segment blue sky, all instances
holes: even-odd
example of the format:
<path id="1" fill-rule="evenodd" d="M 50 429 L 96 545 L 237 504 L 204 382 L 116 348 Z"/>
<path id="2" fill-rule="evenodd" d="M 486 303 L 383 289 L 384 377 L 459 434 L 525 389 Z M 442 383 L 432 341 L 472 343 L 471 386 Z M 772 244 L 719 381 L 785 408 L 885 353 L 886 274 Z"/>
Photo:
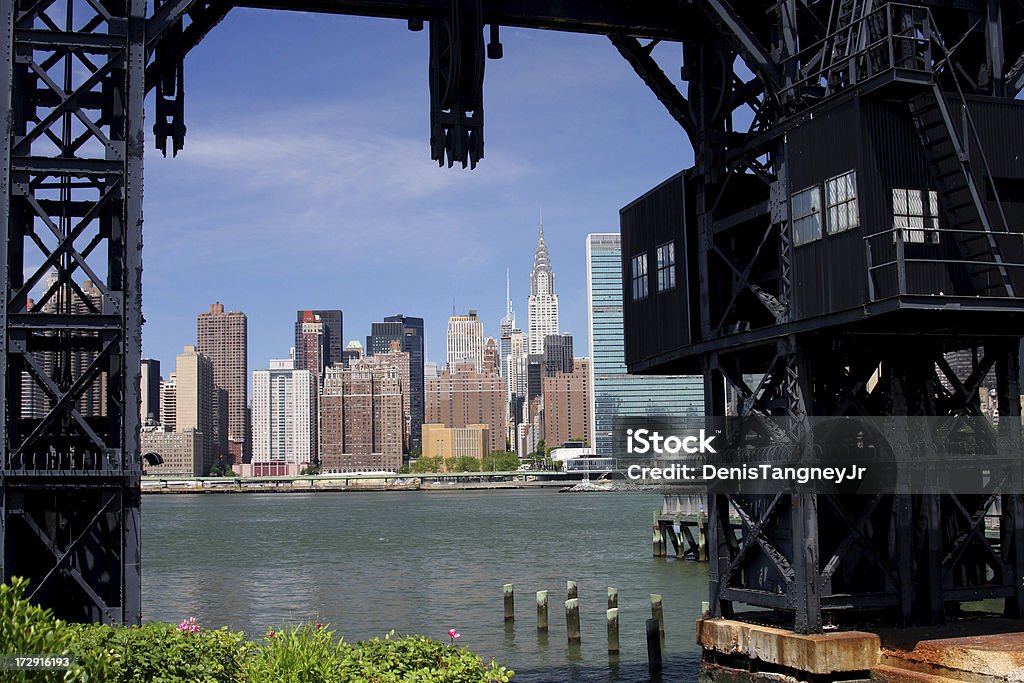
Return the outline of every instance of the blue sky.
<path id="1" fill-rule="evenodd" d="M 454 302 L 457 312 L 478 309 L 488 334 L 496 336 L 505 300 L 505 271 L 509 269 L 517 319 L 525 330 L 529 276 L 541 209 L 559 293 L 562 331 L 573 332 L 578 355 L 586 355 L 585 235 L 591 232 L 618 231 L 618 208 L 692 162 L 692 153 L 682 132 L 605 37 L 502 28 L 505 59 L 487 62 L 485 84 L 485 157 L 475 171 L 440 168 L 430 160 L 428 140 L 427 31 L 412 33 L 400 21 L 235 9 L 189 57 L 186 63 L 186 142 L 178 158 L 164 160 L 149 140 L 145 167 L 144 356 L 161 359 L 166 377 L 183 345 L 195 343 L 195 317 L 214 301 L 249 315 L 249 370 L 267 367 L 267 360 L 288 355 L 296 309 L 337 307 L 344 311 L 345 340 L 364 339 L 371 321 L 396 313 L 425 317 L 429 359 L 444 359 L 444 330 Z M 670 77 L 678 78 L 678 46 L 663 46 L 658 53 Z"/>

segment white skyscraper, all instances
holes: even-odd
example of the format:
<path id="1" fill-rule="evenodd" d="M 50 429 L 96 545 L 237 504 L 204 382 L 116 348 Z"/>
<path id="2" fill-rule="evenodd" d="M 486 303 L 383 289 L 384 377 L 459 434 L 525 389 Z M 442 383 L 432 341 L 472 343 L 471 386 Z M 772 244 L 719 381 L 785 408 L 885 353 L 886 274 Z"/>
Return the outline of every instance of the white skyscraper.
<path id="1" fill-rule="evenodd" d="M 558 306 L 558 298 L 554 290 L 554 275 L 543 232 L 543 222 L 541 221 L 537 246 L 535 253 L 533 269 L 531 273 L 531 290 L 528 300 L 528 341 L 530 354 L 544 354 L 544 340 L 547 335 L 558 334 L 559 329 Z"/>
<path id="2" fill-rule="evenodd" d="M 447 332 L 447 364 L 449 371 L 454 371 L 458 363 L 469 362 L 473 363 L 476 372 L 480 372 L 483 364 L 484 332 L 483 325 L 475 310 L 470 310 L 468 315 L 462 316 L 453 315 L 449 318 Z"/>
<path id="3" fill-rule="evenodd" d="M 510 352 L 505 362 L 506 394 L 507 400 L 511 401 L 513 395 L 524 397 L 527 392 L 527 382 L 528 360 L 526 338 L 520 329 L 514 329 L 510 335 Z"/>
<path id="4" fill-rule="evenodd" d="M 252 426 L 253 462 L 285 462 L 291 464 L 315 463 L 318 455 L 318 380 L 315 373 L 305 369 L 295 370 L 293 359 L 271 360 L 269 370 L 258 370 L 253 372 Z"/>

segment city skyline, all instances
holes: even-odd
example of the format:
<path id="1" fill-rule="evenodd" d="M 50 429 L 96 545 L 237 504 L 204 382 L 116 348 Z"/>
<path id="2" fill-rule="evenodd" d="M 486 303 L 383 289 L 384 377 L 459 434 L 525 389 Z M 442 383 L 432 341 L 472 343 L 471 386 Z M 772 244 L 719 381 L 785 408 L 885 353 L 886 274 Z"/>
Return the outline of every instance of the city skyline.
<path id="1" fill-rule="evenodd" d="M 296 309 L 345 311 L 345 342 L 365 338 L 371 323 L 395 312 L 425 318 L 426 360 L 443 359 L 445 323 L 452 310 L 477 309 L 489 335 L 497 337 L 505 304 L 506 267 L 520 327 L 527 322 L 527 298 L 540 210 L 544 213 L 545 237 L 558 273 L 561 330 L 577 333 L 577 353 L 587 356 L 585 258 L 578 246 L 588 232 L 618 230 L 618 209 L 691 162 L 692 155 L 681 130 L 606 38 L 503 28 L 504 59 L 486 63 L 486 156 L 474 172 L 439 167 L 429 159 L 425 33 L 409 33 L 404 22 L 282 13 L 271 26 L 259 12 L 238 8 L 188 57 L 189 137 L 176 159 L 147 154 L 144 274 L 144 356 L 169 362 L 189 339 L 179 333 L 215 299 L 250 319 L 249 368 L 288 354 Z M 305 56 L 255 49 L 264 40 L 304 46 Z M 367 73 L 357 70 L 339 79 L 337 64 L 376 63 Z M 668 73 L 678 72 L 679 55 L 666 48 Z M 281 84 L 269 98 L 265 84 L 271 80 Z"/>

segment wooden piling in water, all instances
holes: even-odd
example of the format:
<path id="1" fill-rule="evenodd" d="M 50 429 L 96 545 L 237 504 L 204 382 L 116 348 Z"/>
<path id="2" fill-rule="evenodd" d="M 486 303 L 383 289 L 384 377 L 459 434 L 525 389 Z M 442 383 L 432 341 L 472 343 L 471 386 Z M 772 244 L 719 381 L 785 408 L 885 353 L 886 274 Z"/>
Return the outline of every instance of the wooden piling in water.
<path id="1" fill-rule="evenodd" d="M 578 598 L 578 591 L 577 582 L 569 580 L 567 583 L 567 598 L 569 600 Z"/>
<path id="2" fill-rule="evenodd" d="M 656 620 L 660 637 L 663 638 L 665 633 L 664 626 L 663 601 L 661 594 L 651 594 L 650 597 L 652 618 Z"/>
<path id="3" fill-rule="evenodd" d="M 548 593 L 545 589 L 536 593 L 537 623 L 537 631 L 548 631 Z"/>
<path id="4" fill-rule="evenodd" d="M 565 602 L 566 619 L 567 627 L 568 640 L 570 644 L 578 644 L 581 640 L 580 621 L 579 602 L 577 598 L 572 598 Z"/>
<path id="5" fill-rule="evenodd" d="M 514 585 L 510 583 L 508 584 L 504 584 L 503 589 L 504 613 L 504 620 L 507 622 L 514 621 L 515 610 L 514 609 Z"/>
<path id="6" fill-rule="evenodd" d="M 608 587 L 607 592 L 607 607 L 609 610 L 618 608 L 618 592 L 616 588 L 612 587 Z"/>
<path id="7" fill-rule="evenodd" d="M 657 619 L 651 618 L 646 621 L 646 638 L 650 671 L 660 671 L 662 667 L 662 659 L 661 636 L 659 632 Z"/>
<path id="8" fill-rule="evenodd" d="M 653 540 L 652 538 L 653 554 L 654 557 L 661 557 L 665 556 L 665 544 L 664 537 L 661 530 L 659 515 L 659 511 L 655 511 L 653 515 Z"/>
<path id="9" fill-rule="evenodd" d="M 606 611 L 607 625 L 608 651 L 608 655 L 614 655 L 619 653 L 619 612 L 618 608 L 611 608 Z"/>

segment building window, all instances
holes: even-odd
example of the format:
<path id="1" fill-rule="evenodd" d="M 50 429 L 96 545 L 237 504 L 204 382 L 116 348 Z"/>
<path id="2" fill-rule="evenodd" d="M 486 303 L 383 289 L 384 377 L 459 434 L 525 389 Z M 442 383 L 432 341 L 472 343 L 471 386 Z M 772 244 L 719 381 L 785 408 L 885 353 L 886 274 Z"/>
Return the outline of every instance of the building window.
<path id="1" fill-rule="evenodd" d="M 675 264 L 674 243 L 670 242 L 657 247 L 657 275 L 658 291 L 661 292 L 673 289 L 675 286 Z"/>
<path id="2" fill-rule="evenodd" d="M 940 241 L 937 191 L 931 190 L 892 188 L 893 208 L 893 227 L 900 232 L 893 235 L 902 235 L 902 240 L 907 243 L 924 244 L 938 244 Z"/>
<path id="3" fill-rule="evenodd" d="M 825 186 L 826 214 L 827 218 L 826 227 L 828 234 L 833 234 L 859 227 L 859 214 L 856 193 L 856 178 L 855 171 L 851 171 L 827 180 Z"/>
<path id="4" fill-rule="evenodd" d="M 820 186 L 814 186 L 792 195 L 792 209 L 793 239 L 794 245 L 800 245 L 821 238 L 822 234 L 821 227 L 821 193 Z"/>
<path id="5" fill-rule="evenodd" d="M 637 301 L 646 298 L 648 293 L 647 272 L 647 254 L 645 253 L 633 257 L 632 262 L 632 300 Z"/>

